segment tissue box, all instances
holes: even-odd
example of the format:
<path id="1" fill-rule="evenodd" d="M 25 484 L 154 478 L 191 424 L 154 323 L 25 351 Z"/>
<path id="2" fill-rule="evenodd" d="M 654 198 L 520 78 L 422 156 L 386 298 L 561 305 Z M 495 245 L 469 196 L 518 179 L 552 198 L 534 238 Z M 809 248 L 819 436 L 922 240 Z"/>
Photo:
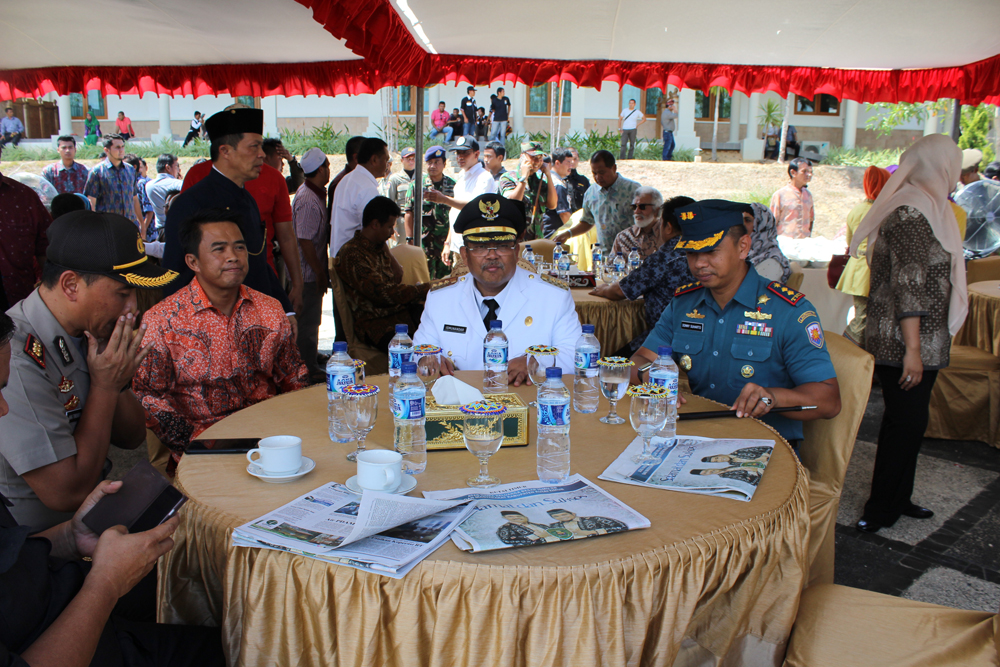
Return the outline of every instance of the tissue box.
<path id="1" fill-rule="evenodd" d="M 426 397 L 426 418 L 425 425 L 428 450 L 453 449 L 464 449 L 463 430 L 463 416 L 457 405 L 438 405 L 429 391 Z M 522 446 L 528 444 L 528 407 L 517 393 L 504 393 L 485 396 L 487 399 L 500 402 L 507 407 L 503 422 L 504 438 L 502 446 Z"/>

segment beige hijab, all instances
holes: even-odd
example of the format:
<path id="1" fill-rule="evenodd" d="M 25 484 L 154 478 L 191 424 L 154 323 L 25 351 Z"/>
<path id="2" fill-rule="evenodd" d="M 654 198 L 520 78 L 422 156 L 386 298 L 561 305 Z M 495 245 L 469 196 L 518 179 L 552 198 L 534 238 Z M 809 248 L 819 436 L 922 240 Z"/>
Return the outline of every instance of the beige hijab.
<path id="1" fill-rule="evenodd" d="M 955 335 L 965 321 L 968 303 L 963 247 L 956 219 L 947 197 L 960 176 L 962 155 L 956 143 L 947 135 L 933 134 L 921 138 L 901 155 L 898 168 L 886 183 L 869 211 L 860 224 L 852 239 L 850 254 L 857 257 L 858 247 L 867 237 L 868 241 L 867 257 L 870 264 L 873 249 L 879 238 L 879 229 L 883 221 L 900 206 L 910 206 L 917 209 L 926 217 L 936 238 L 951 258 L 951 291 L 948 318 L 948 325 L 951 335 Z"/>

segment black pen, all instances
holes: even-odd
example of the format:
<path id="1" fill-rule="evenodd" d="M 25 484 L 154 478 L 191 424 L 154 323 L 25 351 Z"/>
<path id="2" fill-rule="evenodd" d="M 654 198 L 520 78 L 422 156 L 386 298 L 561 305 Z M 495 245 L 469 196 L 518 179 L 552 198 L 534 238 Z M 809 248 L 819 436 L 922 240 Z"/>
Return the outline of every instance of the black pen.
<path id="1" fill-rule="evenodd" d="M 738 414 L 733 410 L 720 410 L 718 411 L 708 411 L 684 413 L 680 413 L 676 416 L 678 420 L 689 420 L 734 417 Z M 771 409 L 767 414 L 803 411 L 816 409 L 818 406 L 793 406 L 791 407 L 782 407 Z"/>

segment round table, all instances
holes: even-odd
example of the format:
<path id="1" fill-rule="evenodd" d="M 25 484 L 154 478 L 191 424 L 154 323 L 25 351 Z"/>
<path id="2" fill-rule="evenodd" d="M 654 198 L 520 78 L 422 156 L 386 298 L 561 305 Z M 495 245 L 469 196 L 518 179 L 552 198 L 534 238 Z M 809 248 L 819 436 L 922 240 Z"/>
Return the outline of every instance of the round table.
<path id="1" fill-rule="evenodd" d="M 597 414 L 572 416 L 572 472 L 581 474 L 650 519 L 651 528 L 580 541 L 475 554 L 460 551 L 449 541 L 399 581 L 282 552 L 231 546 L 231 530 L 331 480 L 343 482 L 356 470 L 344 457 L 355 444 L 335 445 L 328 440 L 324 388 L 317 386 L 260 403 L 228 417 L 204 432 L 206 437 L 293 435 L 302 437 L 304 454 L 317 461 L 314 472 L 285 485 L 266 484 L 248 475 L 241 455 L 185 456 L 180 463 L 175 484 L 190 498 L 182 512 L 174 547 L 159 566 L 159 620 L 166 623 L 221 624 L 230 665 L 399 665 L 407 666 L 502 665 L 672 665 L 681 653 L 684 664 L 714 664 L 728 654 L 735 664 L 780 665 L 808 567 L 806 549 L 809 527 L 808 484 L 804 471 L 785 441 L 759 421 L 727 419 L 680 422 L 680 433 L 718 437 L 769 438 L 778 442 L 752 503 L 604 482 L 596 478 L 635 435 L 628 425 L 608 426 L 597 420 L 608 408 L 603 400 Z M 465 450 L 432 451 L 415 491 L 457 488 L 478 469 L 475 458 Z M 491 459 L 490 470 L 505 482 L 535 479 L 535 448 L 505 446 Z M 378 421 L 367 442 L 370 447 L 391 448 L 392 424 L 383 390 Z M 683 409 L 718 409 L 718 405 L 693 396 Z M 472 384 L 481 382 L 481 372 L 462 372 L 459 377 Z M 535 395 L 533 386 L 515 389 L 526 399 Z M 529 439 L 535 443 L 534 413 L 530 415 Z M 385 390 L 386 375 L 369 379 Z M 628 414 L 628 401 L 621 402 L 618 413 Z"/>
<path id="2" fill-rule="evenodd" d="M 609 356 L 623 347 L 647 328 L 643 299 L 614 301 L 590 294 L 588 288 L 575 288 L 571 290 L 575 305 L 581 324 L 594 324 L 596 336 L 601 343 L 602 354 Z"/>
<path id="3" fill-rule="evenodd" d="M 1000 280 L 989 280 L 968 285 L 969 308 L 967 317 L 963 326 L 954 338 L 953 344 L 976 347 L 1000 356 Z"/>

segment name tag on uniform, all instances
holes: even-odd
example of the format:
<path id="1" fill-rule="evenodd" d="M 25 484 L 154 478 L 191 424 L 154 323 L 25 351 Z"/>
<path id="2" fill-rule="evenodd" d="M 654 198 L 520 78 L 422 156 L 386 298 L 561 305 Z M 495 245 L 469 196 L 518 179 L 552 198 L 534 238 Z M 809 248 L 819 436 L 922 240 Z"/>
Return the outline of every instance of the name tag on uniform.
<path id="1" fill-rule="evenodd" d="M 682 321 L 681 326 L 682 330 L 696 331 L 701 332 L 703 331 L 703 323 L 697 322 L 686 321 Z"/>
<path id="2" fill-rule="evenodd" d="M 463 326 L 444 324 L 443 330 L 446 332 L 464 334 L 467 332 L 467 328 Z"/>
<path id="3" fill-rule="evenodd" d="M 66 416 L 71 424 L 77 423 L 80 419 L 82 415 L 83 407 L 72 410 L 66 411 Z"/>

